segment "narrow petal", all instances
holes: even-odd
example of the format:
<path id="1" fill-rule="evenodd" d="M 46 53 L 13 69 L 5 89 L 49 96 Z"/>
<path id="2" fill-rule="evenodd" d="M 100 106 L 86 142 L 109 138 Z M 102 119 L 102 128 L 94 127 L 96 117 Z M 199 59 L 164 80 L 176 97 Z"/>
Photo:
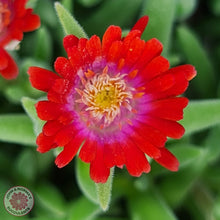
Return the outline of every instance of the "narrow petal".
<path id="1" fill-rule="evenodd" d="M 54 137 L 52 136 L 49 137 L 45 135 L 42 133 L 40 133 L 37 138 L 36 140 L 36 144 L 38 145 L 37 151 L 41 152 L 39 153 L 43 153 L 47 152 L 53 148 L 57 147 L 57 146 L 54 142 Z"/>
<path id="2" fill-rule="evenodd" d="M 9 80 L 14 79 L 17 77 L 19 71 L 16 63 L 15 62 L 8 53 L 4 50 L 0 48 L 0 54 L 1 58 L 3 58 L 0 62 L 0 73 L 4 78 Z"/>
<path id="3" fill-rule="evenodd" d="M 58 76 L 54 73 L 51 71 L 38 67 L 30 67 L 27 72 L 28 72 L 30 79 L 30 81 L 33 87 L 39 90 L 46 92 L 48 92 L 50 88 L 51 88 L 54 83 L 56 79 L 59 79 L 59 76 Z"/>
<path id="4" fill-rule="evenodd" d="M 165 74 L 161 75 L 155 78 L 149 82 L 145 84 L 146 90 L 144 90 L 148 93 L 156 93 L 163 92 L 167 90 L 173 86 L 175 82 L 174 79 L 173 75 L 171 74 Z"/>
<path id="5" fill-rule="evenodd" d="M 95 160 L 92 161 L 90 165 L 90 176 L 93 181 L 97 183 L 105 183 L 107 180 L 110 174 L 110 168 L 107 168 L 104 162 L 103 151 L 103 146 L 97 146 L 97 151 Z"/>
<path id="6" fill-rule="evenodd" d="M 57 119 L 58 116 L 63 112 L 62 107 L 62 105 L 48 101 L 40 101 L 35 105 L 36 107 L 37 113 L 39 118 L 43 120 L 52 120 Z"/>
<path id="7" fill-rule="evenodd" d="M 146 173 L 150 172 L 150 165 L 145 156 L 143 152 L 136 147 L 131 141 L 127 141 L 127 142 L 128 143 L 124 144 L 124 149 L 126 160 L 126 165 L 127 169 L 130 174 L 130 175 L 138 177 L 144 172 Z"/>
<path id="8" fill-rule="evenodd" d="M 115 62 L 116 63 L 122 56 L 123 43 L 120 41 L 114 41 L 110 47 L 107 55 L 107 61 L 111 62 Z"/>
<path id="9" fill-rule="evenodd" d="M 90 141 L 88 137 L 85 141 L 85 142 L 82 147 L 79 154 L 79 158 L 83 161 L 87 163 L 89 163 L 93 161 L 95 159 L 96 155 L 97 144 L 96 141 L 91 140 Z"/>
<path id="10" fill-rule="evenodd" d="M 86 50 L 87 48 L 88 52 L 92 58 L 92 60 L 95 60 L 95 58 L 101 56 L 102 54 L 101 41 L 99 37 L 95 35 L 94 35 L 87 41 L 86 46 Z"/>
<path id="11" fill-rule="evenodd" d="M 146 65 L 146 66 L 143 70 L 141 74 L 143 75 L 144 79 L 149 80 L 150 80 L 164 72 L 168 70 L 169 68 L 169 61 L 165 58 L 161 56 L 157 56 Z"/>
<path id="12" fill-rule="evenodd" d="M 125 154 L 123 149 L 119 143 L 113 143 L 109 144 L 105 144 L 104 149 L 104 159 L 106 166 L 110 168 L 114 166 L 120 166 L 125 164 Z"/>
<path id="13" fill-rule="evenodd" d="M 148 23 L 149 19 L 149 17 L 148 16 L 144 16 L 140 18 L 136 23 L 131 30 L 131 31 L 134 30 L 139 30 L 141 33 L 142 34 L 146 27 Z"/>
<path id="14" fill-rule="evenodd" d="M 183 97 L 176 97 L 178 98 L 173 98 L 161 100 L 154 102 L 151 103 L 151 108 L 148 114 L 161 118 L 177 121 L 182 119 L 183 117 L 183 108 L 185 108 L 186 107 L 188 103 L 188 99 Z"/>
<path id="15" fill-rule="evenodd" d="M 161 157 L 155 159 L 159 164 L 172 171 L 177 171 L 179 167 L 179 163 L 176 157 L 170 152 L 165 148 L 162 148 L 161 151 Z"/>
<path id="16" fill-rule="evenodd" d="M 74 138 L 77 133 L 78 132 L 73 124 L 68 124 L 70 125 L 67 125 L 60 130 L 56 135 L 54 140 L 57 144 L 57 145 L 61 146 L 65 146 L 67 144 Z"/>
<path id="17" fill-rule="evenodd" d="M 147 41 L 145 44 L 145 46 L 142 54 L 140 58 L 135 65 L 134 68 L 141 70 L 142 69 L 154 58 L 160 55 L 163 49 L 163 46 L 161 42 L 155 38 L 151 38 L 153 39 Z"/>
<path id="18" fill-rule="evenodd" d="M 58 57 L 55 62 L 54 65 L 54 67 L 57 73 L 61 76 L 65 78 L 69 78 L 73 76 L 74 76 L 75 72 L 75 71 L 72 66 L 68 59 L 63 57 Z"/>
<path id="19" fill-rule="evenodd" d="M 24 17 L 22 19 L 26 22 L 21 23 L 24 25 L 22 25 L 22 29 L 25 33 L 26 32 L 32 31 L 40 27 L 40 17 L 38 15 L 32 14 L 33 10 L 34 9 L 26 9 L 26 13 Z"/>
<path id="20" fill-rule="evenodd" d="M 173 138 L 178 139 L 182 137 L 185 131 L 185 130 L 182 125 L 174 121 L 152 117 L 148 117 L 145 121 L 146 124 L 155 128 L 160 131 L 167 136 Z"/>
<path id="21" fill-rule="evenodd" d="M 72 141 L 65 145 L 63 151 L 57 156 L 55 160 L 55 164 L 60 168 L 64 167 L 65 166 L 70 163 L 73 158 L 74 158 L 77 153 L 79 149 L 80 145 L 75 144 L 75 140 L 73 139 Z"/>
<path id="22" fill-rule="evenodd" d="M 102 46 L 103 54 L 107 55 L 109 49 L 112 43 L 115 41 L 121 40 L 121 36 L 122 32 L 120 27 L 116 26 L 112 26 L 114 25 L 110 26 L 109 26 L 107 30 L 105 32 L 102 39 Z"/>
<path id="23" fill-rule="evenodd" d="M 72 47 L 77 45 L 79 40 L 75 35 L 68 35 L 64 37 L 63 40 L 63 45 L 66 51 L 67 52 L 69 48 L 73 48 Z"/>
<path id="24" fill-rule="evenodd" d="M 126 66 L 131 67 L 132 67 L 135 62 L 139 59 L 140 55 L 141 55 L 144 48 L 145 42 L 139 38 L 138 37 L 134 39 L 133 39 L 130 45 L 127 53 L 125 58 L 125 62 Z"/>
<path id="25" fill-rule="evenodd" d="M 52 121 L 47 121 L 43 127 L 43 134 L 47 136 L 54 136 L 63 126 L 63 124 L 62 124 L 56 120 L 50 120 Z"/>

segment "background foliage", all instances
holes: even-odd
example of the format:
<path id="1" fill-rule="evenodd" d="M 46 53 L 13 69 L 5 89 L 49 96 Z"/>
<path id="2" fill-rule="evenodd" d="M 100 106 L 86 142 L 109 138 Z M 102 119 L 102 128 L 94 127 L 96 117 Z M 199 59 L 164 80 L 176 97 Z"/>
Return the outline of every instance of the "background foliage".
<path id="1" fill-rule="evenodd" d="M 186 95 L 191 101 L 185 112 L 185 118 L 181 123 L 186 127 L 186 133 L 182 139 L 177 141 L 169 140 L 167 146 L 177 157 L 180 162 L 180 170 L 175 173 L 169 172 L 152 161 L 152 171 L 137 178 L 130 177 L 125 169 L 115 169 L 110 206 L 107 212 L 103 212 L 99 204 L 94 183 L 88 178 L 88 165 L 76 159 L 63 169 L 58 169 L 54 163 L 55 151 L 44 154 L 36 152 L 35 138 L 41 129 L 42 123 L 37 119 L 33 104 L 45 94 L 31 88 L 26 71 L 29 66 L 39 66 L 53 70 L 53 62 L 57 56 L 66 56 L 62 46 L 62 40 L 64 33 L 56 14 L 53 0 L 29 0 L 28 5 L 34 8 L 35 13 L 40 15 L 42 24 L 40 29 L 31 33 L 25 34 L 19 50 L 13 53 L 21 72 L 16 80 L 10 81 L 0 80 L 0 98 L 1 102 L 0 117 L 0 218 L 6 220 L 18 219 L 6 212 L 3 205 L 3 198 L 6 191 L 11 187 L 17 185 L 25 186 L 33 192 L 35 199 L 35 204 L 32 212 L 20 219 L 51 220 L 83 220 L 87 219 L 104 220 L 125 220 L 129 219 L 140 220 L 177 220 L 216 220 L 220 219 L 220 177 L 219 173 L 220 161 L 220 38 L 220 0 L 64 0 L 60 1 L 81 24 L 88 36 L 95 34 L 101 36 L 110 24 L 120 25 L 124 31 L 128 30 L 140 16 L 146 14 L 150 16 L 150 22 L 142 38 L 146 40 L 156 36 L 164 45 L 163 55 L 169 59 L 172 66 L 187 63 L 194 64 L 199 74 L 191 83 Z"/>

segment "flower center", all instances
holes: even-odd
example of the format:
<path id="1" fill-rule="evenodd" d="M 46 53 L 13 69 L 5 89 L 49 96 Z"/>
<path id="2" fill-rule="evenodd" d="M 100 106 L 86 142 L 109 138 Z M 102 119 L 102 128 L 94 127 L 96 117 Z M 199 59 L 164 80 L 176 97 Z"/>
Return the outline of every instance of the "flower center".
<path id="1" fill-rule="evenodd" d="M 83 91 L 77 89 L 77 92 L 82 96 L 80 101 L 86 105 L 85 111 L 90 113 L 93 119 L 97 122 L 104 122 L 100 124 L 101 128 L 109 126 L 113 122 L 115 118 L 121 114 L 121 106 L 125 106 L 131 110 L 130 101 L 133 96 L 131 87 L 127 86 L 125 80 L 123 79 L 125 75 L 118 74 L 114 77 L 110 77 L 105 68 L 102 74 L 94 74 L 92 78 L 83 83 L 85 87 Z"/>
<path id="2" fill-rule="evenodd" d="M 9 9 L 8 10 L 8 5 L 3 3 L 0 3 L 0 35 L 1 33 L 2 32 L 4 28 L 8 26 L 10 22 L 11 13 Z"/>

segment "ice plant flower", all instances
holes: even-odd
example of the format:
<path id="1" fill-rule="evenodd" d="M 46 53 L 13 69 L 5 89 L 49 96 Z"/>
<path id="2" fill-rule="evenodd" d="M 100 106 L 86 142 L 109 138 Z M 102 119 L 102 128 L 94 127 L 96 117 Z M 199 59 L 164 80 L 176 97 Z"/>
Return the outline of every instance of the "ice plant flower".
<path id="1" fill-rule="evenodd" d="M 183 110 L 187 105 L 188 99 L 184 97 L 179 97 L 187 88 L 190 80 L 197 74 L 192 65 L 183 65 L 169 69 L 169 61 L 160 55 L 162 51 L 162 44 L 155 38 L 146 42 L 140 38 L 148 22 L 148 17 L 144 15 L 134 26 L 126 37 L 122 38 L 122 32 L 120 27 L 111 25 L 106 31 L 101 41 L 99 37 L 95 35 L 88 39 L 82 38 L 78 39 L 75 35 L 69 35 L 64 38 L 64 46 L 69 58 L 57 57 L 54 66 L 57 73 L 37 67 L 30 67 L 28 71 L 32 86 L 47 93 L 47 100 L 39 101 L 36 105 L 36 110 L 40 119 L 47 121 L 37 139 L 38 151 L 43 153 L 59 146 L 63 147 L 62 151 L 56 158 L 55 163 L 60 168 L 66 166 L 79 151 L 79 158 L 83 161 L 90 164 L 90 177 L 97 183 L 106 183 L 111 168 L 115 166 L 122 168 L 124 164 L 131 176 L 137 176 L 150 171 L 150 165 L 145 155 L 147 155 L 171 171 L 177 171 L 179 164 L 174 155 L 165 148 L 166 137 L 181 138 L 184 133 L 184 128 L 177 121 L 183 118 Z"/>
<path id="2" fill-rule="evenodd" d="M 40 26 L 40 19 L 38 15 L 32 14 L 33 10 L 32 8 L 25 9 L 25 6 L 28 0 L 1 0 L 0 5 L 0 73 L 3 77 L 7 79 L 11 79 L 16 78 L 18 72 L 18 68 L 15 62 L 7 52 L 6 49 L 14 49 L 17 45 L 23 38 L 23 32 L 27 32 L 32 31 L 36 29 Z"/>

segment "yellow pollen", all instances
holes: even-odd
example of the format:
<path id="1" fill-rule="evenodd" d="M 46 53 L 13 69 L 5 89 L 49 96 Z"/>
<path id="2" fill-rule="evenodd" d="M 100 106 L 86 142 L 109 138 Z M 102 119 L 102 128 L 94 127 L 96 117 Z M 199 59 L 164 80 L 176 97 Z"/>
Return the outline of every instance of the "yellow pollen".
<path id="1" fill-rule="evenodd" d="M 87 81 L 85 85 L 85 89 L 82 91 L 76 91 L 80 94 L 82 102 L 87 106 L 85 111 L 89 112 L 92 117 L 97 121 L 103 120 L 101 127 L 106 127 L 110 125 L 118 115 L 119 117 L 121 113 L 121 107 L 127 106 L 126 108 L 131 110 L 130 102 L 133 96 L 132 93 L 132 88 L 128 87 L 124 79 L 123 79 L 125 75 L 121 75 L 119 74 L 111 78 L 108 73 L 106 67 L 101 74 L 97 74 Z"/>

